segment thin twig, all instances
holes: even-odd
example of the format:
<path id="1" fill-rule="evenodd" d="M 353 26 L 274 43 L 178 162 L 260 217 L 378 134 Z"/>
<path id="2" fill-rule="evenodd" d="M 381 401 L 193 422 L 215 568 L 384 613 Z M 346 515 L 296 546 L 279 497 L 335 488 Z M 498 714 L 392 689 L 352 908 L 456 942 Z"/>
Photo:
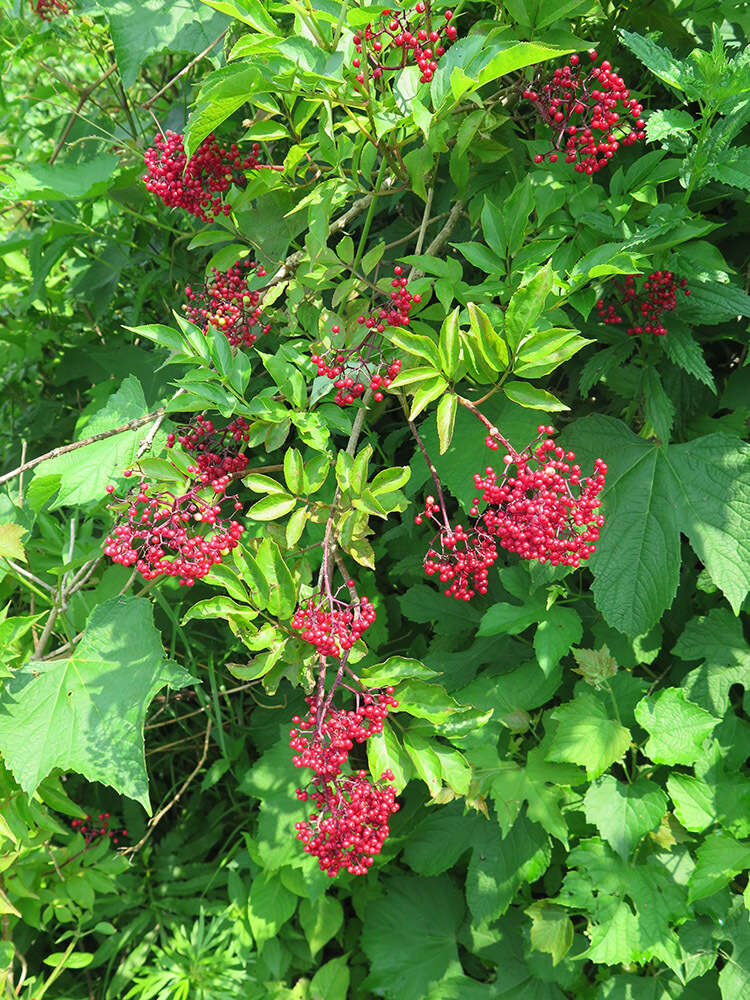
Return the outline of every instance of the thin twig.
<path id="1" fill-rule="evenodd" d="M 149 838 L 160 821 L 178 802 L 200 771 L 207 757 L 212 723 L 209 717 L 206 728 L 203 749 L 198 763 L 175 795 L 149 822 L 147 831 L 135 846 L 125 849 L 122 853 L 126 855 L 134 855 L 141 849 Z"/>
<path id="2" fill-rule="evenodd" d="M 0 476 L 0 484 L 13 479 L 28 470 L 34 468 L 43 462 L 60 456 L 91 444 L 128 431 L 134 430 L 164 416 L 166 412 L 166 408 L 161 408 L 142 417 L 134 419 L 125 424 L 113 429 L 99 433 L 88 438 L 53 449 L 47 453 L 25 462 L 15 469 Z"/>
<path id="3" fill-rule="evenodd" d="M 21 576 L 29 580 L 48 592 L 54 593 L 55 587 L 43 581 L 27 570 L 20 566 L 12 560 L 6 559 L 7 564 L 17 573 Z"/>
<path id="4" fill-rule="evenodd" d="M 489 436 L 494 438 L 501 442 L 513 459 L 517 461 L 521 457 L 508 439 L 504 437 L 497 427 L 469 400 L 457 394 L 456 398 L 459 404 L 463 406 L 482 422 L 489 432 Z"/>
<path id="5" fill-rule="evenodd" d="M 77 105 L 74 111 L 70 115 L 56 146 L 49 160 L 50 166 L 54 163 L 62 149 L 71 130 L 86 101 L 90 96 L 118 67 L 114 63 L 99 79 L 81 91 Z"/>
<path id="6" fill-rule="evenodd" d="M 435 256 L 442 248 L 447 241 L 458 222 L 466 206 L 466 201 L 457 201 L 453 206 L 449 214 L 445 224 L 430 243 L 424 253 L 429 256 Z M 422 276 L 423 272 L 413 269 L 410 274 L 410 278 Z"/>
<path id="7" fill-rule="evenodd" d="M 428 192 L 421 225 L 418 234 L 417 241 L 414 252 L 417 255 L 421 254 L 427 229 L 430 221 L 430 215 L 434 194 L 434 184 Z M 408 280 L 412 280 L 416 272 L 416 267 L 412 267 L 409 275 Z"/>
<path id="8" fill-rule="evenodd" d="M 200 53 L 196 56 L 163 87 L 152 97 L 148 101 L 144 103 L 144 108 L 147 110 L 183 76 L 207 55 L 225 36 L 229 29 L 225 29 L 216 39 Z"/>
<path id="9" fill-rule="evenodd" d="M 23 487 L 23 473 L 21 473 L 19 478 L 18 495 L 18 503 L 19 509 L 23 507 L 24 494 Z M 24 438 L 22 441 L 21 460 L 22 466 L 26 462 L 27 442 Z"/>
<path id="10" fill-rule="evenodd" d="M 402 396 L 402 404 L 409 428 L 418 445 L 428 467 L 433 479 L 437 493 L 445 527 L 448 532 L 452 531 L 448 516 L 441 483 L 436 469 L 428 453 L 421 437 L 413 421 L 409 418 L 406 401 Z"/>

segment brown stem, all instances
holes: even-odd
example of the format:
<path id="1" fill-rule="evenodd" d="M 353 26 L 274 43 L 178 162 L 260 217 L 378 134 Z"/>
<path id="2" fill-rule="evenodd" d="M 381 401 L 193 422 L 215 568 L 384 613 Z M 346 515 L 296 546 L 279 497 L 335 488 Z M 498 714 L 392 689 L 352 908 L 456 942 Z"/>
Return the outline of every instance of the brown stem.
<path id="1" fill-rule="evenodd" d="M 49 160 L 50 166 L 54 163 L 60 153 L 71 130 L 76 120 L 86 101 L 90 96 L 118 67 L 114 63 L 104 74 L 93 83 L 81 91 L 77 105 L 74 111 L 70 115 L 56 146 Z"/>
<path id="2" fill-rule="evenodd" d="M 428 453 L 421 437 L 414 423 L 408 416 L 405 399 L 402 396 L 401 401 L 409 428 L 418 445 L 433 478 L 445 526 L 447 531 L 451 531 L 450 521 L 448 516 L 441 483 L 436 469 Z"/>
<path id="3" fill-rule="evenodd" d="M 200 53 L 196 56 L 184 67 L 164 86 L 144 104 L 144 108 L 148 109 L 165 93 L 174 86 L 176 82 L 206 56 L 225 36 L 229 29 L 225 29 L 215 40 Z"/>
<path id="4" fill-rule="evenodd" d="M 519 460 L 520 456 L 509 441 L 489 419 L 480 412 L 473 402 L 459 395 L 457 397 L 458 402 L 467 409 L 482 422 L 489 432 L 490 436 L 500 441 L 514 460 Z"/>
<path id="5" fill-rule="evenodd" d="M 166 412 L 166 408 L 161 408 L 142 417 L 134 419 L 125 424 L 113 429 L 99 433 L 83 440 L 53 449 L 47 453 L 22 464 L 12 471 L 0 476 L 0 484 L 13 479 L 28 470 L 34 468 L 43 462 L 63 455 L 88 445 L 128 431 L 134 430 L 164 416 Z"/>

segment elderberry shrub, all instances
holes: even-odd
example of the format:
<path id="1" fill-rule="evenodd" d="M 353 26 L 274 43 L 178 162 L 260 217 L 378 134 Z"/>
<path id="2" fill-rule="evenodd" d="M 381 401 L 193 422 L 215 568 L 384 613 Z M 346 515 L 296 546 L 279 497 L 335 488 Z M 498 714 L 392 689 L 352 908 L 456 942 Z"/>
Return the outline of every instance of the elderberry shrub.
<path id="1" fill-rule="evenodd" d="M 266 272 L 262 265 L 249 261 L 239 261 L 223 272 L 214 267 L 207 283 L 202 286 L 186 286 L 185 293 L 189 302 L 182 305 L 182 310 L 189 320 L 197 325 L 206 333 L 209 325 L 222 332 L 232 346 L 251 347 L 260 335 L 269 333 L 270 325 L 262 322 L 259 291 L 248 289 L 248 276 L 253 272 L 259 277 L 266 277 Z"/>
<path id="2" fill-rule="evenodd" d="M 420 0 L 412 11 L 384 8 L 376 25 L 367 24 L 363 32 L 354 35 L 353 39 L 357 55 L 352 61 L 352 66 L 358 71 L 355 79 L 360 88 L 365 87 L 367 79 L 378 80 L 386 73 L 399 71 L 410 65 L 416 65 L 421 72 L 420 81 L 424 83 L 431 81 L 447 46 L 457 38 L 457 29 L 450 23 L 454 13 L 447 9 L 440 20 L 434 25 L 426 4 Z"/>
<path id="3" fill-rule="evenodd" d="M 408 292 L 408 281 L 400 265 L 396 265 L 391 283 L 394 290 L 390 294 L 390 302 L 368 316 L 360 315 L 357 320 L 358 325 L 368 330 L 363 339 L 352 348 L 332 348 L 325 354 L 313 354 L 310 359 L 317 367 L 319 376 L 326 377 L 333 381 L 337 391 L 334 401 L 342 408 L 351 404 L 364 394 L 367 384 L 373 390 L 375 401 L 383 401 L 383 390 L 387 390 L 401 369 L 401 361 L 397 359 L 389 361 L 385 358 L 386 342 L 383 336 L 386 326 L 404 327 L 409 324 L 412 305 L 421 303 L 421 295 Z M 337 335 L 342 331 L 338 323 L 331 326 L 332 334 Z"/>
<path id="4" fill-rule="evenodd" d="M 180 207 L 205 222 L 222 214 L 228 217 L 232 207 L 222 201 L 222 196 L 234 182 L 242 183 L 244 179 L 243 171 L 259 169 L 260 144 L 255 143 L 250 154 L 242 158 L 235 143 L 226 150 L 211 133 L 198 147 L 192 157 L 188 160 L 181 135 L 168 129 L 165 136 L 156 135 L 154 146 L 147 149 L 144 156 L 147 172 L 143 177 L 146 188 L 158 197 L 167 207 Z"/>
<path id="5" fill-rule="evenodd" d="M 623 325 L 627 323 L 626 331 L 629 336 L 648 334 L 663 336 L 669 332 L 660 319 L 662 313 L 674 311 L 677 303 L 677 290 L 681 289 L 686 297 L 690 297 L 690 290 L 686 287 L 688 279 L 676 277 L 671 271 L 661 270 L 649 273 L 641 288 L 637 287 L 637 275 L 633 274 L 625 276 L 624 283 L 611 282 L 616 292 L 614 302 L 606 303 L 604 299 L 599 299 L 596 304 L 599 315 L 603 323 L 610 325 Z"/>
<path id="6" fill-rule="evenodd" d="M 537 113 L 552 133 L 551 148 L 545 153 L 536 154 L 532 159 L 538 164 L 548 159 L 550 163 L 556 162 L 560 156 L 578 172 L 593 174 L 604 168 L 620 146 L 629 146 L 645 138 L 645 121 L 641 118 L 642 106 L 631 94 L 622 77 L 615 73 L 607 59 L 584 74 L 579 55 L 570 56 L 569 65 L 555 69 L 551 78 L 544 78 L 545 70 L 540 67 L 536 72 L 533 83 L 523 91 L 523 97 L 533 103 Z M 592 63 L 597 61 L 598 53 L 591 49 L 589 56 Z"/>

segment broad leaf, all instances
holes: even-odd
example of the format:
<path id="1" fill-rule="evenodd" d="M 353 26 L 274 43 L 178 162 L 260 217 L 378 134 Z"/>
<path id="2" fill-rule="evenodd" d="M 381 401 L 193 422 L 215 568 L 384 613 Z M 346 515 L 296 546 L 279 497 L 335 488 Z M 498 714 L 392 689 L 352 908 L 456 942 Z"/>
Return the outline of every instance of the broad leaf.
<path id="1" fill-rule="evenodd" d="M 165 659 L 160 637 L 154 626 L 152 606 L 144 598 L 122 597 L 103 602 L 91 613 L 82 640 L 72 656 L 65 660 L 32 661 L 16 672 L 0 694 L 0 751 L 22 788 L 30 795 L 54 768 L 78 771 L 90 781 L 100 781 L 149 808 L 143 729 L 147 707 L 161 687 L 181 688 L 194 682 L 192 676 L 172 661 Z"/>

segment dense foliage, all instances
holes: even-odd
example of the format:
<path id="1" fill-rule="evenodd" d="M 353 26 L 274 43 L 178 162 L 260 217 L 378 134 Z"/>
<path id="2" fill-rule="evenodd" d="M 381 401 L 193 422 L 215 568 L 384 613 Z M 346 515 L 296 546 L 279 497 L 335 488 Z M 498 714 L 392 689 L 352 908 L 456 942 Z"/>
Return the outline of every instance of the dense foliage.
<path id="1" fill-rule="evenodd" d="M 0 93 L 0 317 L 0 983 L 16 1000 L 314 1000 L 495 1000 L 736 1000 L 750 993 L 749 648 L 743 632 L 750 587 L 750 369 L 749 365 L 750 7 L 732 0 L 431 0 L 394 7 L 344 0 L 0 0 L 3 65 Z"/>

